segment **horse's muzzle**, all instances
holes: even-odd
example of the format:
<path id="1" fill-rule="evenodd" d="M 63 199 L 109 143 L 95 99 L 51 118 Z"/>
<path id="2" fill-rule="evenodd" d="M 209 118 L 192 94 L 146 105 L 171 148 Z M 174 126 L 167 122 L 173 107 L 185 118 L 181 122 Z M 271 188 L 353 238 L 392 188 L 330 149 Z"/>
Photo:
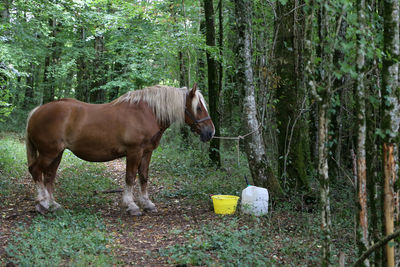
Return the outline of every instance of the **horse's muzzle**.
<path id="1" fill-rule="evenodd" d="M 206 128 L 201 129 L 200 135 L 200 139 L 202 142 L 206 142 L 211 140 L 214 134 L 214 129 L 213 129 L 209 127 L 204 127 Z"/>

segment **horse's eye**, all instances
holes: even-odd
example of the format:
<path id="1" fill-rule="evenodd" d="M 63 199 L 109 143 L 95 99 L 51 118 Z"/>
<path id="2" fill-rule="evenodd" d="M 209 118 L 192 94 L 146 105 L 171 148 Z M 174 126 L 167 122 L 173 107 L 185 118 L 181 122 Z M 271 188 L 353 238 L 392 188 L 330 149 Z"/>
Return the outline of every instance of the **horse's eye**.
<path id="1" fill-rule="evenodd" d="M 202 110 L 200 106 L 198 106 L 197 109 L 198 112 L 201 112 Z"/>

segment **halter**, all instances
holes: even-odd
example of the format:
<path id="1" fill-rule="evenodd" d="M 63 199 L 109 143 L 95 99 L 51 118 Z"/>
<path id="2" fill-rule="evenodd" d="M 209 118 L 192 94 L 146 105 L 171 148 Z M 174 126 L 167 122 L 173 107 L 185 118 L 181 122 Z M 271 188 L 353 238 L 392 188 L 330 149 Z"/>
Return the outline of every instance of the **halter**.
<path id="1" fill-rule="evenodd" d="M 185 108 L 185 112 L 189 117 L 192 121 L 191 125 L 190 123 L 189 125 L 191 129 L 192 132 L 195 132 L 195 126 L 200 123 L 208 120 L 211 120 L 211 117 L 209 116 L 207 116 L 198 120 L 193 116 L 193 114 L 188 111 L 186 107 Z"/>

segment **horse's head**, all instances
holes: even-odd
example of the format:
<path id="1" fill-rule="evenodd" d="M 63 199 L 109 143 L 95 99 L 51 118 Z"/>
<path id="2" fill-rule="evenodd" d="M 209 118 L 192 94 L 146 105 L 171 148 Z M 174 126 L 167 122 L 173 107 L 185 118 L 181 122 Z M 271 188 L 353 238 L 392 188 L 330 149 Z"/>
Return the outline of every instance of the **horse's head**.
<path id="1" fill-rule="evenodd" d="M 190 127 L 192 131 L 198 133 L 202 142 L 206 142 L 210 140 L 214 136 L 215 132 L 215 128 L 210 116 L 209 116 L 208 112 L 204 98 L 201 93 L 197 89 L 197 85 L 195 84 L 186 97 L 185 116 L 185 121 Z"/>

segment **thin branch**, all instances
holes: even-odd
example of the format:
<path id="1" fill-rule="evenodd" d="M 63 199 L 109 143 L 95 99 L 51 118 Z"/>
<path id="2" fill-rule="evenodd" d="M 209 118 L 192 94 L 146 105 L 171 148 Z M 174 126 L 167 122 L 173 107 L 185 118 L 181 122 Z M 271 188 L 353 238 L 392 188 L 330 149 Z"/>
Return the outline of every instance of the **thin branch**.
<path id="1" fill-rule="evenodd" d="M 285 141 L 285 150 L 286 152 L 284 158 L 284 168 L 283 173 L 285 177 L 285 181 L 287 176 L 286 172 L 287 164 L 287 159 L 289 155 L 291 146 L 292 139 L 294 131 L 295 125 L 296 127 L 297 122 L 302 115 L 307 111 L 304 107 L 307 99 L 307 95 L 305 95 L 301 106 L 300 111 L 297 115 L 292 125 L 292 127 L 290 133 L 289 139 L 287 139 L 287 135 L 289 132 L 290 121 L 291 117 L 289 117 L 289 120 L 287 125 L 286 136 L 285 140 L 288 140 L 287 144 Z"/>
<path id="2" fill-rule="evenodd" d="M 395 238 L 400 235 L 400 229 L 396 231 L 380 240 L 372 246 L 360 256 L 360 258 L 355 262 L 353 266 L 358 266 L 371 254 L 376 250 L 387 244 L 389 241 Z"/>
<path id="3" fill-rule="evenodd" d="M 353 187 L 355 191 L 355 186 L 354 182 L 347 172 L 339 163 L 334 157 L 331 157 L 331 161 L 332 160 L 336 163 L 337 167 L 341 170 L 344 175 L 349 181 L 352 186 L 353 186 Z"/>
<path id="4" fill-rule="evenodd" d="M 299 9 L 305 6 L 307 4 L 304 4 L 300 5 L 296 7 L 295 7 L 291 10 L 282 16 L 282 18 L 289 15 L 298 9 Z"/>

